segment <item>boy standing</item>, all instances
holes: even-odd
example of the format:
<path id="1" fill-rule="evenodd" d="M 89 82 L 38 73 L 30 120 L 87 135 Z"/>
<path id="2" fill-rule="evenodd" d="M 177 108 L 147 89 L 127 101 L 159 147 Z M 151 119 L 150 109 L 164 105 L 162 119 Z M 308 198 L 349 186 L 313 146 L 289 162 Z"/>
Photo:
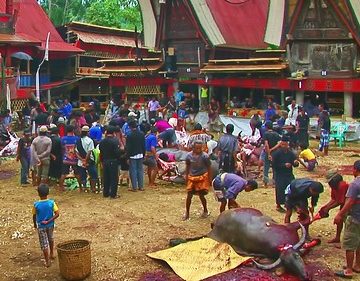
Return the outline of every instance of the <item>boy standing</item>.
<path id="1" fill-rule="evenodd" d="M 59 211 L 57 206 L 54 201 L 47 198 L 49 193 L 49 189 L 48 185 L 44 184 L 40 184 L 38 188 L 38 193 L 40 200 L 34 203 L 33 210 L 33 220 L 34 226 L 38 231 L 40 246 L 43 252 L 45 260 L 45 266 L 48 267 L 50 266 L 50 258 L 54 260 L 54 251 L 53 253 L 54 245 L 54 239 L 53 235 L 54 225 L 54 221 L 59 215 Z M 50 254 L 48 253 L 50 248 Z"/>
<path id="2" fill-rule="evenodd" d="M 187 188 L 186 210 L 182 220 L 188 220 L 192 198 L 194 194 L 199 196 L 201 202 L 203 207 L 203 213 L 201 217 L 205 218 L 209 216 L 209 213 L 207 207 L 207 202 L 205 196 L 208 192 L 212 177 L 211 176 L 211 163 L 208 155 L 202 151 L 203 144 L 201 141 L 197 141 L 193 146 L 193 151 L 188 154 L 186 158 L 186 176 L 185 176 Z"/>

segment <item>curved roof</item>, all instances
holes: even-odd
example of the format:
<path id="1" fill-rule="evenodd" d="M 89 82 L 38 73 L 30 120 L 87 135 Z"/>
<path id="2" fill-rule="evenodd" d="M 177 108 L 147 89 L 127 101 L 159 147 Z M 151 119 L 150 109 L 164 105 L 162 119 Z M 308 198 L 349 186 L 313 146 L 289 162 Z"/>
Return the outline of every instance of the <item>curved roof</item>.
<path id="1" fill-rule="evenodd" d="M 49 51 L 58 52 L 62 52 L 79 53 L 84 51 L 72 45 L 65 42 L 61 37 L 50 20 L 47 15 L 41 7 L 36 0 L 23 0 L 14 4 L 14 9 L 18 10 L 17 20 L 15 26 L 15 35 L 17 35 L 26 38 L 30 38 L 33 40 L 37 40 L 41 42 L 41 50 L 45 49 L 47 35 L 50 31 Z M 0 0 L 0 13 L 5 13 L 6 0 Z"/>
<path id="2" fill-rule="evenodd" d="M 270 0 L 231 0 L 227 1 L 211 0 L 190 0 L 194 11 L 205 33 L 214 46 L 221 46 L 238 47 L 246 49 L 256 49 L 268 47 L 264 40 L 266 30 L 269 5 Z"/>

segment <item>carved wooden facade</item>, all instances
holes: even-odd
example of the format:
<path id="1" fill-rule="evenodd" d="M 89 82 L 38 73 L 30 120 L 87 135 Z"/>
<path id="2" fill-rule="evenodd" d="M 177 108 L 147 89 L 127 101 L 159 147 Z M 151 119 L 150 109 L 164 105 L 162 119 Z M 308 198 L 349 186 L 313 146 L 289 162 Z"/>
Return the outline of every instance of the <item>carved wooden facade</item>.
<path id="1" fill-rule="evenodd" d="M 314 77 L 320 76 L 326 72 L 326 76 L 339 77 L 352 77 L 356 68 L 357 54 L 357 46 L 350 31 L 341 20 L 329 1 L 325 0 L 318 1 L 310 0 L 305 1 L 296 23 L 295 29 L 290 38 L 292 41 L 290 52 L 291 66 L 291 71 L 301 70 L 309 72 L 309 76 Z"/>

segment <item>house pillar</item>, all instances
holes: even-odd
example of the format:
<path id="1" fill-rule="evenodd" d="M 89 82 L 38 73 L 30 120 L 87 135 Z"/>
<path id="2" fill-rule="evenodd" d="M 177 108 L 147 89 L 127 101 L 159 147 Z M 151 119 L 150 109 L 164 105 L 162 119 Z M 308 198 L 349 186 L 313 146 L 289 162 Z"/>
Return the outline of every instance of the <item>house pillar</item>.
<path id="1" fill-rule="evenodd" d="M 230 103 L 231 89 L 229 86 L 227 89 L 227 103 L 228 107 L 230 107 Z"/>
<path id="2" fill-rule="evenodd" d="M 296 91 L 295 96 L 296 94 L 296 103 L 299 105 L 303 105 L 304 103 L 304 91 Z"/>
<path id="3" fill-rule="evenodd" d="M 47 102 L 49 106 L 51 103 L 51 90 L 49 90 L 51 89 L 47 90 Z"/>
<path id="4" fill-rule="evenodd" d="M 349 116 L 347 117 L 352 117 L 353 115 L 353 93 L 351 92 L 344 92 L 344 115 Z"/>

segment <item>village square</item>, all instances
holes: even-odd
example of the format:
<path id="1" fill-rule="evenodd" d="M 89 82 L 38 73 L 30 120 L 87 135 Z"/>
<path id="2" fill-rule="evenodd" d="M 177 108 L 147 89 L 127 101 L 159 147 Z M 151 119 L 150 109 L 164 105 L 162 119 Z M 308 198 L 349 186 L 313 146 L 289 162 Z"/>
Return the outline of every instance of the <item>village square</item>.
<path id="1" fill-rule="evenodd" d="M 0 281 L 25 280 L 140 280 L 144 281 L 165 280 L 360 280 L 360 78 L 360 5 L 356 0 L 0 0 L 0 203 Z"/>

